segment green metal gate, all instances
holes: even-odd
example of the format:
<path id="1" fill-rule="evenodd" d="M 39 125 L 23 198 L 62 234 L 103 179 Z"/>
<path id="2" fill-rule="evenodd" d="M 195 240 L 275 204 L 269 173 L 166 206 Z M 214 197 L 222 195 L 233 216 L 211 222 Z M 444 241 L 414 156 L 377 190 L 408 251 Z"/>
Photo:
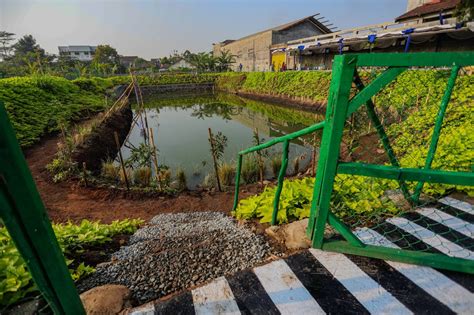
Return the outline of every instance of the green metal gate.
<path id="1" fill-rule="evenodd" d="M 283 143 L 282 165 L 275 195 L 272 224 L 276 224 L 281 191 L 288 161 L 288 148 L 290 141 L 298 137 L 323 129 L 309 222 L 307 233 L 314 248 L 404 262 L 426 265 L 438 268 L 474 273 L 474 261 L 449 252 L 441 253 L 429 248 L 421 248 L 421 244 L 406 233 L 390 230 L 391 224 L 386 222 L 406 223 L 408 218 L 416 217 L 415 224 L 432 224 L 432 221 L 422 222 L 418 214 L 437 203 L 427 194 L 422 194 L 423 190 L 431 190 L 434 185 L 447 185 L 446 194 L 454 187 L 474 187 L 474 160 L 466 161 L 458 168 L 445 170 L 433 164 L 447 109 L 459 75 L 464 75 L 462 67 L 474 65 L 474 52 L 463 53 L 353 54 L 336 56 L 334 61 L 325 121 L 299 131 L 240 152 L 238 158 L 234 211 L 237 207 L 242 155 L 267 148 L 278 143 Z M 401 113 L 383 115 L 383 102 L 388 100 L 386 87 L 396 88 L 397 78 L 416 80 L 432 75 L 436 83 L 436 93 L 427 92 L 427 100 L 413 100 L 421 109 L 424 103 L 431 103 L 439 100 L 430 100 L 431 95 L 442 95 L 437 106 L 437 112 L 428 114 L 423 121 L 433 119 L 419 135 L 413 135 L 412 140 L 420 141 L 420 147 L 426 143 L 426 155 L 414 161 L 413 152 L 405 152 L 402 160 L 392 145 L 392 135 L 383 127 L 390 122 L 392 134 L 400 116 L 410 120 L 410 108 L 400 109 Z M 397 205 L 377 214 L 365 211 L 363 202 L 359 206 L 360 213 L 348 215 L 355 208 L 350 209 L 350 194 L 368 193 L 375 203 Z M 372 131 L 376 138 L 354 147 L 343 142 L 353 125 L 358 122 Z M 439 229 L 442 236 L 456 237 L 449 251 L 461 244 L 469 251 L 474 250 L 474 244 L 455 231 Z M 389 245 L 385 242 L 375 242 L 376 238 L 383 239 L 390 234 L 398 233 L 398 245 Z M 394 202 L 387 197 L 389 186 L 404 202 Z M 464 105 L 471 109 L 467 115 L 473 115 L 472 105 L 474 101 L 469 97 Z M 463 77 L 462 84 L 472 84 L 472 75 Z M 342 160 L 341 147 L 349 152 L 349 158 Z M 374 142 L 380 143 L 363 154 L 363 150 Z M 474 148 L 467 148 L 465 154 L 472 154 Z M 373 151 L 382 153 L 383 157 L 379 159 Z M 372 228 L 377 228 L 379 232 L 373 232 Z M 410 99 L 408 90 L 405 98 Z M 409 86 L 411 82 L 401 82 Z M 365 232 L 366 240 L 361 237 Z M 413 160 L 407 162 L 407 156 Z M 373 206 L 367 202 L 367 208 Z"/>
<path id="2" fill-rule="evenodd" d="M 55 314 L 85 314 L 81 301 L 75 287 L 44 207 L 15 135 L 13 128 L 9 121 L 4 105 L 0 101 L 0 216 L 16 246 L 26 263 L 34 281 Z"/>

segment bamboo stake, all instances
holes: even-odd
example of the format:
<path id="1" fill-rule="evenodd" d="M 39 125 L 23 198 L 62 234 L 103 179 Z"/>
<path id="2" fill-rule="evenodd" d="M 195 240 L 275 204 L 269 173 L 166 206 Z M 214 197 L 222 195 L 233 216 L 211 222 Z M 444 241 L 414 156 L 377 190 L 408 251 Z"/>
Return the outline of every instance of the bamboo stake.
<path id="1" fill-rule="evenodd" d="M 119 158 L 125 181 L 127 189 L 128 191 L 129 189 L 129 183 L 123 158 L 121 151 L 120 141 L 119 140 L 118 134 L 115 130 L 114 132 L 114 135 L 117 149 L 118 149 Z"/>
<path id="2" fill-rule="evenodd" d="M 160 183 L 159 169 L 158 166 L 158 159 L 157 152 L 155 144 L 154 137 L 153 129 L 151 128 L 149 129 L 150 135 L 150 140 L 151 146 L 153 150 L 153 160 L 156 172 L 156 174 L 155 174 L 157 182 Z"/>
<path id="3" fill-rule="evenodd" d="M 145 125 L 147 130 L 149 130 L 148 124 L 147 113 L 145 109 L 144 104 L 142 92 L 140 86 L 138 82 L 138 80 L 135 80 L 138 87 L 139 96 L 141 103 L 141 107 L 143 111 L 144 115 Z"/>
<path id="4" fill-rule="evenodd" d="M 209 137 L 209 141 L 211 146 L 211 151 L 213 159 L 214 166 L 217 183 L 219 191 L 220 192 L 222 192 L 218 171 L 217 159 L 215 155 L 215 152 L 214 141 L 211 128 L 208 128 Z"/>
<path id="5" fill-rule="evenodd" d="M 145 144 L 147 143 L 147 130 L 145 129 L 145 125 L 144 120 L 142 114 L 142 110 L 141 103 L 140 103 L 138 91 L 134 76 L 131 70 L 130 69 L 130 74 L 133 85 L 133 86 L 135 93 L 136 101 L 138 106 L 138 110 L 137 111 L 140 117 L 140 119 L 142 127 L 142 131 L 144 131 L 143 135 Z"/>

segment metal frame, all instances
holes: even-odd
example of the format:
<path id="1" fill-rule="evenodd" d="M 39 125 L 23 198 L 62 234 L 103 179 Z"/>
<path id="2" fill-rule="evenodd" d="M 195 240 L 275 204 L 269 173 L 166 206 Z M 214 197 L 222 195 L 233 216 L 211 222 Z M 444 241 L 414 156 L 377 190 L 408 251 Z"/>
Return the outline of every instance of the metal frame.
<path id="1" fill-rule="evenodd" d="M 397 180 L 406 199 L 415 205 L 425 182 L 474 186 L 474 172 L 455 172 L 435 170 L 430 169 L 436 151 L 443 120 L 460 67 L 474 65 L 474 52 L 461 52 L 457 53 L 417 53 L 351 54 L 335 56 L 325 120 L 294 133 L 283 136 L 239 152 L 233 210 L 237 209 L 242 159 L 243 155 L 270 147 L 278 143 L 284 143 L 283 162 L 289 141 L 324 128 L 307 232 L 313 247 L 333 251 L 424 265 L 439 268 L 465 272 L 474 274 L 474 262 L 470 260 L 450 257 L 445 255 L 368 245 L 362 243 L 343 222 L 338 219 L 330 210 L 330 202 L 335 176 L 339 174 L 351 174 Z M 451 74 L 437 117 L 424 169 L 401 168 L 382 125 L 375 111 L 372 97 L 410 67 L 451 67 Z M 362 105 L 366 107 L 369 117 L 372 121 L 390 162 L 391 166 L 360 163 L 339 163 L 339 151 L 346 119 L 359 109 Z M 357 67 L 389 67 L 365 87 L 357 72 Z M 282 162 L 276 190 L 271 225 L 276 224 L 280 197 L 286 166 Z M 324 231 L 328 223 L 344 237 L 345 241 L 333 241 L 324 239 Z M 412 196 L 404 181 L 417 181 L 418 184 Z M 353 82 L 360 92 L 350 99 L 350 93 Z"/>
<path id="2" fill-rule="evenodd" d="M 424 182 L 466 185 L 474 186 L 474 172 L 450 172 L 429 169 L 435 154 L 444 116 L 460 66 L 470 65 L 474 64 L 474 52 L 466 53 L 437 53 L 345 55 L 335 57 L 327 110 L 316 179 L 307 233 L 311 237 L 313 247 L 327 250 L 424 265 L 474 274 L 474 261 L 451 257 L 445 255 L 367 245 L 360 242 L 350 229 L 337 219 L 330 209 L 330 200 L 333 188 L 334 179 L 337 174 L 352 174 L 397 180 L 406 198 L 416 203 Z M 420 66 L 452 67 L 445 94 L 441 103 L 424 169 L 409 169 L 400 167 L 373 107 L 371 99 L 378 91 L 374 84 L 377 79 L 384 77 L 388 83 L 407 68 Z M 392 166 L 358 163 L 339 163 L 339 149 L 346 117 L 356 111 L 362 104 L 366 104 L 370 118 L 374 123 Z M 364 66 L 389 67 L 386 71 L 365 88 L 357 74 L 357 67 Z M 332 241 L 324 239 L 324 230 L 328 223 L 344 237 L 346 241 Z M 404 181 L 419 181 L 414 195 L 411 199 Z M 353 78 L 360 91 L 351 101 L 349 94 Z"/>
<path id="3" fill-rule="evenodd" d="M 34 281 L 55 314 L 85 314 L 80 298 L 75 287 L 41 199 L 27 165 L 3 104 L 0 100 L 0 215 L 16 246 L 26 263 Z"/>

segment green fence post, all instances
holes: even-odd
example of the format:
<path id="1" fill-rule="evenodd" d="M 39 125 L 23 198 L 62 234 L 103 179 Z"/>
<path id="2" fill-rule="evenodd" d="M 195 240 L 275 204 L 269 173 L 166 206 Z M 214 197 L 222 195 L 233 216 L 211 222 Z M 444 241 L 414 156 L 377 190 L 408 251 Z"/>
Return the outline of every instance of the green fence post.
<path id="1" fill-rule="evenodd" d="M 447 84 L 446 90 L 441 102 L 440 108 L 437 115 L 435 124 L 430 145 L 429 149 L 425 163 L 424 169 L 430 169 L 435 155 L 443 122 L 447 107 L 450 100 L 455 83 L 460 67 L 456 65 L 452 68 L 450 77 Z M 424 185 L 424 181 L 420 181 L 417 185 L 414 192 L 412 199 L 418 204 L 421 192 Z"/>
<path id="2" fill-rule="evenodd" d="M 333 67 L 331 83 L 329 92 L 325 123 L 320 151 L 320 155 L 316 177 L 307 232 L 311 239 L 313 247 L 317 248 L 321 248 L 323 243 L 324 230 L 328 217 L 330 202 L 339 155 L 340 147 L 347 111 L 354 72 L 356 67 L 357 55 L 341 55 L 335 57 Z"/>
<path id="3" fill-rule="evenodd" d="M 0 102 L 0 215 L 16 246 L 26 263 L 33 279 L 52 309 L 57 314 L 85 314 L 84 309 L 65 262 L 65 259 L 60 249 L 44 207 L 13 130 L 2 102 Z"/>
<path id="4" fill-rule="evenodd" d="M 241 173 L 241 169 L 243 156 L 242 154 L 238 154 L 238 160 L 236 172 L 235 185 L 234 201 L 233 206 L 233 210 L 234 212 L 237 208 L 238 204 L 239 190 Z"/>
<path id="5" fill-rule="evenodd" d="M 277 221 L 277 216 L 279 208 L 280 197 L 283 186 L 284 177 L 285 177 L 288 164 L 289 142 L 287 139 L 283 144 L 282 163 L 279 173 L 278 177 L 278 181 L 277 188 L 275 192 L 274 203 L 273 202 L 274 207 L 272 215 L 271 224 L 271 225 L 275 225 Z"/>

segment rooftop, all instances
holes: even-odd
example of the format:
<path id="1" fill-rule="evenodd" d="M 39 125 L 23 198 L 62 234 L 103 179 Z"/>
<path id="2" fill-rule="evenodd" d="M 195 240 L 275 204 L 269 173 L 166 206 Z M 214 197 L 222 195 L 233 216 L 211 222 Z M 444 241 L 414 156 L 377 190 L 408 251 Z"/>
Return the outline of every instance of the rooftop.
<path id="1" fill-rule="evenodd" d="M 329 21 L 327 19 L 325 22 L 323 17 L 317 18 L 315 17 L 321 15 L 318 13 L 312 15 L 304 17 L 300 19 L 290 22 L 261 31 L 248 35 L 238 39 L 239 40 L 254 36 L 265 32 L 272 31 L 278 32 L 288 29 L 306 21 L 310 21 L 324 34 L 331 33 L 335 27 L 331 27 L 332 24 L 325 24 Z M 226 45 L 235 41 L 236 40 L 226 40 L 220 43 Z"/>
<path id="2" fill-rule="evenodd" d="M 426 15 L 439 13 L 443 11 L 454 9 L 460 2 L 460 0 L 436 0 L 429 3 L 422 5 L 411 10 L 396 18 L 395 21 L 401 21 Z"/>

